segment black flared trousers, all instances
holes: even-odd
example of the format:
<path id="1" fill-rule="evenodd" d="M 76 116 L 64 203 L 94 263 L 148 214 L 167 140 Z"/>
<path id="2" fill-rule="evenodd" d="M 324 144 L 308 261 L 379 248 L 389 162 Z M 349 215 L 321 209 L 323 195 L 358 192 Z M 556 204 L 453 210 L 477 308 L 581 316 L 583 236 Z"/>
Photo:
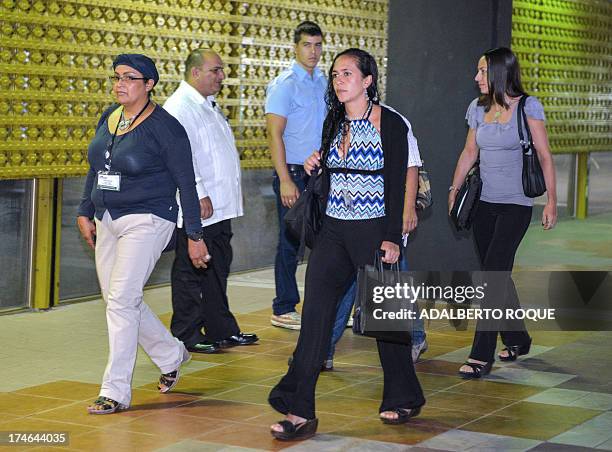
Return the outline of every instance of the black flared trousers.
<path id="1" fill-rule="evenodd" d="M 322 229 L 310 255 L 306 272 L 305 294 L 300 334 L 288 372 L 273 389 L 269 396 L 269 402 L 273 408 L 284 414 L 290 413 L 308 419 L 315 418 L 315 388 L 322 364 L 327 355 L 335 317 L 337 303 L 352 281 L 359 266 L 373 263 L 375 255 L 383 240 L 385 229 L 384 218 L 371 220 L 347 221 L 325 217 Z M 412 362 L 410 345 L 376 341 L 384 374 L 383 400 L 380 406 L 380 412 L 399 408 L 416 408 L 424 405 L 425 399 Z"/>
<path id="2" fill-rule="evenodd" d="M 506 282 L 505 296 L 503 300 L 495 301 L 495 307 L 504 309 L 515 309 L 520 307 L 518 295 L 510 274 L 512 270 L 517 249 L 527 230 L 531 219 L 532 207 L 513 204 L 490 203 L 480 200 L 473 224 L 473 232 L 481 264 L 482 271 L 509 272 Z M 488 362 L 494 361 L 494 357 L 498 331 L 480 330 L 478 323 L 470 355 L 471 359 Z M 505 321 L 499 332 L 503 343 L 507 346 L 526 345 L 531 340 L 528 334 L 523 320 Z"/>

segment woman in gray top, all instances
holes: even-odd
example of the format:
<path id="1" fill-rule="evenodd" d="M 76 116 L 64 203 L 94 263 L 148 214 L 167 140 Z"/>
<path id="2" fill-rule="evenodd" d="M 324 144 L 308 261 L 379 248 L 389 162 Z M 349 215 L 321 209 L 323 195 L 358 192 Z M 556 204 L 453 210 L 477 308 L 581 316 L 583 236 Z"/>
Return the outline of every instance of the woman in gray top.
<path id="1" fill-rule="evenodd" d="M 466 175 L 479 158 L 483 184 L 481 196 L 473 223 L 474 236 L 483 271 L 494 271 L 511 272 L 516 251 L 529 225 L 531 218 L 533 199 L 525 196 L 522 184 L 522 151 L 519 141 L 517 118 L 517 108 L 520 98 L 527 95 L 521 85 L 518 61 L 510 49 L 501 47 L 485 52 L 479 60 L 475 79 L 482 95 L 470 103 L 466 116 L 469 127 L 465 146 L 458 160 L 448 198 L 449 213 L 453 205 L 459 188 Z M 557 219 L 555 171 L 544 122 L 545 118 L 542 104 L 534 97 L 528 97 L 525 104 L 525 111 L 545 180 L 548 198 L 542 214 L 542 225 L 545 230 L 553 229 Z M 493 363 L 498 331 L 484 331 L 491 328 L 477 329 L 469 358 L 460 369 L 459 374 L 464 378 L 478 378 L 490 372 Z M 498 354 L 499 360 L 510 361 L 529 352 L 531 341 L 523 321 L 515 321 L 505 326 L 506 331 L 500 331 L 505 348 Z M 518 299 L 513 281 L 509 278 L 502 304 L 504 308 L 519 308 Z"/>

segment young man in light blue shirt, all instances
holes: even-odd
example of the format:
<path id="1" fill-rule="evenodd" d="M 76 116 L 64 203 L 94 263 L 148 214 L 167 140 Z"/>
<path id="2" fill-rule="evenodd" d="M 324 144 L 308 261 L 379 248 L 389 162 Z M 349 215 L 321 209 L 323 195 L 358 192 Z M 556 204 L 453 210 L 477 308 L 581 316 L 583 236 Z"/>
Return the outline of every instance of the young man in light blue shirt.
<path id="1" fill-rule="evenodd" d="M 265 107 L 269 149 L 275 170 L 273 188 L 276 196 L 280 230 L 275 265 L 276 296 L 273 303 L 272 325 L 296 330 L 300 330 L 301 318 L 295 307 L 300 301 L 295 274 L 297 267 L 297 251 L 300 243 L 287 234 L 283 219 L 286 212 L 295 202 L 305 187 L 308 177 L 304 171 L 303 162 L 312 152 L 320 149 L 322 128 L 326 113 L 326 105 L 324 99 L 327 82 L 325 75 L 317 66 L 321 56 L 323 36 L 320 27 L 313 22 L 306 21 L 299 24 L 294 32 L 295 60 L 290 67 L 279 75 L 268 85 Z"/>

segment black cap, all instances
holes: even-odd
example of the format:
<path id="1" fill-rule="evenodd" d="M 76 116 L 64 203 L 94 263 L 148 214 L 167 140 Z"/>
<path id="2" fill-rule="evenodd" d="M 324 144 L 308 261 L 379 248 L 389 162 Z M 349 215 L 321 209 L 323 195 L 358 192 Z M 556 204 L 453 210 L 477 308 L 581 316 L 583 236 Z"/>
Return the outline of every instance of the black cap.
<path id="1" fill-rule="evenodd" d="M 142 73 L 145 78 L 153 80 L 155 85 L 159 80 L 159 74 L 156 68 L 154 61 L 150 58 L 142 54 L 119 54 L 113 62 L 113 70 L 119 65 L 126 65 Z"/>

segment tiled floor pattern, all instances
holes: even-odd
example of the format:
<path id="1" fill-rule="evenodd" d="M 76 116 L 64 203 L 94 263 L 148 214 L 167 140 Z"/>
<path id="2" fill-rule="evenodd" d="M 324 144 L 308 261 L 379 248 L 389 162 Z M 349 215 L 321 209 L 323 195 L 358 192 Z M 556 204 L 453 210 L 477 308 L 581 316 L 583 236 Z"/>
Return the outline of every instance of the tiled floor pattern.
<path id="1" fill-rule="evenodd" d="M 551 270 L 600 270 L 612 268 L 612 212 L 603 214 L 591 215 L 586 220 L 578 220 L 571 218 L 562 218 L 553 230 L 544 231 L 536 220 L 532 223 L 518 250 L 514 269 Z"/>
<path id="2" fill-rule="evenodd" d="M 71 450 L 245 451 L 249 450 L 350 451 L 443 450 L 585 450 L 578 447 L 612 450 L 611 333 L 535 332 L 532 353 L 515 363 L 497 363 L 491 375 L 483 381 L 464 381 L 455 376 L 460 362 L 467 356 L 472 332 L 453 332 L 440 322 L 428 325 L 429 350 L 416 368 L 428 401 L 421 415 L 405 426 L 384 426 L 376 417 L 382 391 L 382 375 L 373 341 L 347 333 L 338 347 L 334 371 L 321 374 L 317 390 L 317 410 L 320 421 L 319 436 L 298 444 L 273 441 L 267 427 L 281 417 L 266 404 L 266 395 L 286 369 L 287 358 L 292 352 L 298 333 L 273 327 L 269 325 L 269 310 L 271 270 L 233 276 L 230 285 L 231 300 L 243 331 L 256 332 L 262 338 L 259 345 L 235 348 L 216 355 L 194 355 L 175 391 L 162 396 L 154 388 L 159 373 L 141 350 L 135 371 L 133 405 L 129 411 L 107 416 L 88 416 L 84 407 L 96 397 L 106 358 L 106 335 L 102 302 L 92 302 L 65 306 L 47 313 L 32 313 L 0 317 L 4 347 L 0 352 L 4 392 L 0 392 L 0 431 L 69 431 Z M 170 319 L 169 289 L 147 291 L 146 300 L 167 324 Z M 6 450 L 22 450 L 14 446 Z"/>

